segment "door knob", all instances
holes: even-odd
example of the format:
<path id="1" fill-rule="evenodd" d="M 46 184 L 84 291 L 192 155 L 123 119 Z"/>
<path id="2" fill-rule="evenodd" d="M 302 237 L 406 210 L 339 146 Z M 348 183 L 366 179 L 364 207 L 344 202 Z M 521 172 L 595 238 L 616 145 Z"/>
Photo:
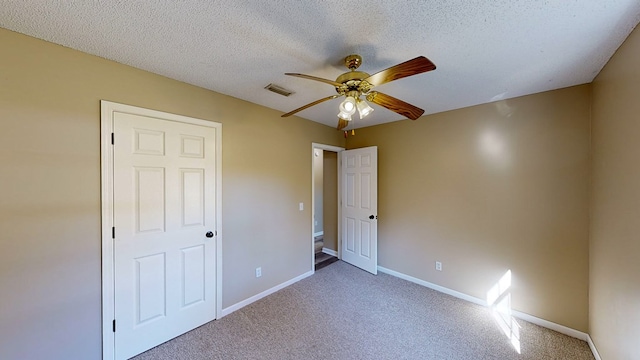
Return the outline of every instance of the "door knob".
<path id="1" fill-rule="evenodd" d="M 369 219 L 373 219 L 372 220 L 376 218 L 377 218 L 377 216 L 371 215 L 370 214 Z"/>
<path id="2" fill-rule="evenodd" d="M 211 231 L 210 231 L 206 233 L 206 237 L 208 238 L 212 238 L 214 235 L 215 234 Z"/>

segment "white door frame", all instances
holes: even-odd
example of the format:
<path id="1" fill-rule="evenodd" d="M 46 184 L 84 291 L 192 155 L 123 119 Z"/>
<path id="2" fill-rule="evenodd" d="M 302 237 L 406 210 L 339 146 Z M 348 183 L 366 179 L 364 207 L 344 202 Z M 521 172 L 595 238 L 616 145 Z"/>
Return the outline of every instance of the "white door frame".
<path id="1" fill-rule="evenodd" d="M 337 211 L 338 215 L 337 249 L 338 259 L 341 259 L 341 203 L 341 177 L 342 169 L 340 152 L 344 151 L 346 148 L 329 145 L 316 143 L 312 143 L 311 154 L 311 165 L 312 169 L 311 184 L 312 193 L 311 214 L 311 232 L 310 230 L 311 238 L 311 271 L 315 273 L 315 264 L 314 237 L 313 235 L 314 231 L 315 207 L 315 186 L 314 188 L 315 170 L 313 164 L 315 156 L 313 151 L 316 149 L 320 149 L 326 151 L 336 152 L 338 154 L 337 159 L 337 164 L 338 168 L 337 171 L 338 183 L 337 185 L 338 207 Z"/>
<path id="2" fill-rule="evenodd" d="M 114 159 L 112 142 L 113 124 L 113 113 L 117 112 L 152 117 L 172 121 L 216 128 L 216 229 L 218 233 L 216 239 L 216 320 L 222 316 L 222 227 L 221 205 L 222 197 L 222 134 L 222 124 L 214 122 L 127 105 L 101 100 L 101 201 L 102 275 L 102 359 L 114 359 L 115 353 L 115 334 L 113 330 L 113 321 L 115 317 L 114 299 L 115 295 L 114 260 L 114 241 L 113 237 L 114 209 L 113 196 L 114 176 L 113 163 Z"/>

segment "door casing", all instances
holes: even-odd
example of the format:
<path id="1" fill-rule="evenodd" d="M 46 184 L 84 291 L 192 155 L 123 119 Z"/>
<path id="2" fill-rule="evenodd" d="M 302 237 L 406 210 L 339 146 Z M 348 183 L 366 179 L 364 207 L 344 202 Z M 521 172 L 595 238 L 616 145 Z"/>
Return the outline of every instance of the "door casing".
<path id="1" fill-rule="evenodd" d="M 217 231 L 216 256 L 216 318 L 219 319 L 222 315 L 222 235 L 222 178 L 222 124 L 214 122 L 153 110 L 101 100 L 101 207 L 102 277 L 102 359 L 114 359 L 115 353 L 115 335 L 113 331 L 113 322 L 115 318 L 114 299 L 115 295 L 114 250 L 113 228 L 114 224 L 114 166 L 114 158 L 112 142 L 113 124 L 113 113 L 118 112 L 158 118 L 168 120 L 217 128 L 216 135 L 216 216 Z"/>
<path id="2" fill-rule="evenodd" d="M 312 143 L 311 152 L 311 159 L 312 177 L 311 187 L 312 191 L 311 216 L 311 227 L 310 231 L 311 237 L 311 271 L 315 273 L 315 262 L 314 239 L 313 232 L 314 234 L 315 204 L 314 174 L 315 170 L 313 164 L 315 155 L 314 154 L 314 149 L 320 149 L 327 151 L 335 152 L 338 154 L 337 159 L 337 164 L 338 168 L 337 172 L 338 182 L 337 186 L 338 206 L 337 212 L 338 218 L 337 223 L 338 227 L 337 236 L 337 246 L 338 258 L 341 259 L 341 205 L 340 207 L 341 199 L 341 160 L 340 152 L 344 151 L 345 148 L 329 145 L 316 143 Z"/>

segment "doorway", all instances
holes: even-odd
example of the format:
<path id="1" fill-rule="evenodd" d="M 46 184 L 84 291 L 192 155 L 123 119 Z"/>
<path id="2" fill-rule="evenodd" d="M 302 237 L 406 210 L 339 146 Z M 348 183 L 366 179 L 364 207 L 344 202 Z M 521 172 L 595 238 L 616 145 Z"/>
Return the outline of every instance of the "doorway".
<path id="1" fill-rule="evenodd" d="M 312 147 L 312 261 L 312 269 L 318 270 L 340 259 L 339 252 L 340 247 L 339 214 L 339 177 L 340 167 L 339 154 L 344 148 L 314 143 Z"/>

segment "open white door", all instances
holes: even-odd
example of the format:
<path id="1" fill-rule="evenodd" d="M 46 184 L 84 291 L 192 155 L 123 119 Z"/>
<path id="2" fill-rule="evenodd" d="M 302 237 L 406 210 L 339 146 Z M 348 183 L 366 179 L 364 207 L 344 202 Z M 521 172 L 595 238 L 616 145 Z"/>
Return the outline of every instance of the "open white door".
<path id="1" fill-rule="evenodd" d="M 113 190 L 114 237 L 115 339 L 115 359 L 127 359 L 216 318 L 217 300 L 216 292 L 217 208 L 216 143 L 219 129 L 213 125 L 187 123 L 115 111 L 112 118 L 114 131 L 113 160 L 114 165 Z"/>
<path id="2" fill-rule="evenodd" d="M 341 152 L 342 176 L 341 216 L 342 238 L 342 260 L 371 273 L 377 274 L 377 146 L 351 150 Z"/>

